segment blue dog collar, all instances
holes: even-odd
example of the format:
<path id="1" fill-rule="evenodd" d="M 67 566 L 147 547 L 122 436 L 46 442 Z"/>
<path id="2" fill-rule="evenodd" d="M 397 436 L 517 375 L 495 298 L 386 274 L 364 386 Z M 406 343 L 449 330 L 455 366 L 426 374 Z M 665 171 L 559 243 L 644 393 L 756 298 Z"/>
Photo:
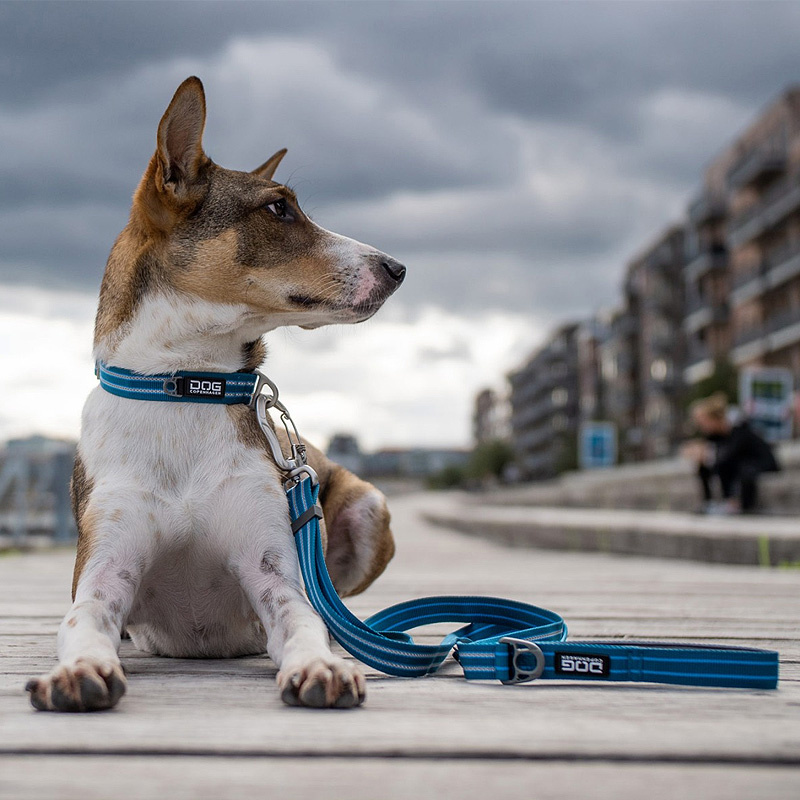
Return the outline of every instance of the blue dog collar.
<path id="1" fill-rule="evenodd" d="M 180 371 L 170 374 L 143 375 L 129 370 L 97 362 L 95 372 L 103 389 L 111 394 L 130 399 L 169 402 L 213 403 L 230 405 L 235 404 L 249 404 L 259 384 L 259 374 L 247 372 L 224 373 Z"/>

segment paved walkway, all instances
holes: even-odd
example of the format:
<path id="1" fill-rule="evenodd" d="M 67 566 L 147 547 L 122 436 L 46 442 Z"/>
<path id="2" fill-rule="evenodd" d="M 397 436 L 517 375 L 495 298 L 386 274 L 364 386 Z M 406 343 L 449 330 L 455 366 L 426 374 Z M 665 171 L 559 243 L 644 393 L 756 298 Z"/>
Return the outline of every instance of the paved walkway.
<path id="1" fill-rule="evenodd" d="M 274 668 L 266 657 L 218 661 L 169 660 L 144 656 L 125 643 L 122 656 L 130 677 L 129 692 L 115 711 L 85 716 L 34 713 L 22 689 L 27 678 L 51 668 L 57 625 L 68 604 L 70 552 L 0 557 L 0 799 L 212 798 L 271 797 L 389 800 L 412 798 L 614 798 L 798 798 L 800 787 L 800 570 L 776 570 L 580 553 L 512 549 L 422 523 L 418 512 L 431 498 L 407 497 L 392 500 L 399 554 L 388 571 L 366 595 L 348 602 L 360 616 L 403 599 L 435 593 L 483 593 L 513 597 L 553 608 L 567 617 L 572 638 L 619 637 L 744 644 L 778 649 L 782 656 L 781 685 L 775 692 L 632 685 L 590 685 L 549 681 L 515 687 L 465 683 L 453 663 L 438 677 L 405 681 L 370 672 L 366 707 L 352 711 L 316 711 L 283 707 L 273 684 Z"/>

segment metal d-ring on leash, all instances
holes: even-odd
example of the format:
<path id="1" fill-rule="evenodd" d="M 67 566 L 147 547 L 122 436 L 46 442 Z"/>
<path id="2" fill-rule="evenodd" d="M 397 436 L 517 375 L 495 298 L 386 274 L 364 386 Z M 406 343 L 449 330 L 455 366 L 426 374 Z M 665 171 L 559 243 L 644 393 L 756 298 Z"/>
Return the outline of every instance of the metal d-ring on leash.
<path id="1" fill-rule="evenodd" d="M 452 651 L 469 680 L 495 679 L 511 684 L 547 678 L 599 681 L 629 681 L 774 690 L 778 680 L 778 653 L 754 648 L 628 641 L 567 641 L 567 625 L 558 613 L 525 603 L 494 597 L 468 596 L 427 597 L 394 605 L 363 621 L 354 616 L 338 597 L 326 567 L 320 533 L 319 480 L 306 461 L 306 449 L 274 383 L 260 372 L 217 373 L 180 371 L 170 374 L 146 375 L 98 362 L 95 372 L 104 391 L 130 400 L 248 405 L 253 408 L 276 465 L 284 475 L 291 522 L 309 600 L 326 623 L 333 637 L 356 658 L 385 673 L 412 678 L 436 672 Z M 422 625 L 443 622 L 466 623 L 435 645 L 415 643 L 407 631 Z M 284 454 L 268 413 L 272 408 L 278 411 L 290 444 L 290 454 Z"/>

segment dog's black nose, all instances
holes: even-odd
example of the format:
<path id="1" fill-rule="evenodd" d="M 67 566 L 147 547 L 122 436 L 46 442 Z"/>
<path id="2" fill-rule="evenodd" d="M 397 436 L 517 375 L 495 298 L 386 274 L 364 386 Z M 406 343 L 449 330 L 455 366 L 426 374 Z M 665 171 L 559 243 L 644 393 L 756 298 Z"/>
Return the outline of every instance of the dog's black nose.
<path id="1" fill-rule="evenodd" d="M 406 267 L 399 262 L 386 256 L 380 263 L 392 279 L 399 284 L 403 282 L 406 272 Z"/>

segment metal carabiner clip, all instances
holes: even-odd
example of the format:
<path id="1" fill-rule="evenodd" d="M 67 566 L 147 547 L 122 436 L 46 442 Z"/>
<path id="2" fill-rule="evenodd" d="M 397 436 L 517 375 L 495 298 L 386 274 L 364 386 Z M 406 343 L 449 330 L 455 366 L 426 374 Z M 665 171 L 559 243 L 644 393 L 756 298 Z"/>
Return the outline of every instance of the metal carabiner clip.
<path id="1" fill-rule="evenodd" d="M 286 476 L 286 484 L 298 483 L 304 474 L 308 475 L 314 484 L 318 483 L 318 475 L 307 463 L 306 446 L 302 441 L 296 426 L 287 408 L 278 398 L 278 387 L 262 373 L 257 371 L 258 379 L 250 405 L 254 406 L 259 426 L 264 434 L 276 465 Z M 288 457 L 283 452 L 280 442 L 274 429 L 268 411 L 271 407 L 280 412 L 280 419 L 285 429 L 292 451 Z M 267 385 L 271 391 L 271 395 L 264 394 L 259 390 Z"/>

